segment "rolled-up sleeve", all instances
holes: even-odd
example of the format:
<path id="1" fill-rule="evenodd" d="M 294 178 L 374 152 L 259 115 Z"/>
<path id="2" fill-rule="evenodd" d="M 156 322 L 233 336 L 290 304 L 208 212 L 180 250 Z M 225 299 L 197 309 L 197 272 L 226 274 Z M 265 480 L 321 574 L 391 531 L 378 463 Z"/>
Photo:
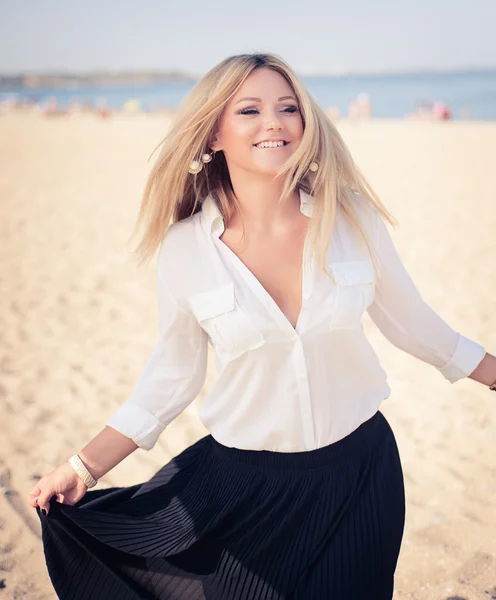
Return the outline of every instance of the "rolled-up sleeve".
<path id="1" fill-rule="evenodd" d="M 106 424 L 131 439 L 142 449 L 149 450 L 153 447 L 166 426 L 194 400 L 201 390 L 206 379 L 207 357 L 207 336 L 194 316 L 181 307 L 171 292 L 162 260 L 163 253 L 161 248 L 157 262 L 157 286 L 159 317 L 159 336 L 154 348 L 129 398 L 110 418 Z"/>
<path id="2" fill-rule="evenodd" d="M 376 212 L 375 227 L 375 246 L 379 260 L 375 297 L 373 302 L 367 309 L 371 318 L 386 338 L 396 347 L 437 368 L 444 377 L 452 383 L 471 374 L 486 355 L 485 348 L 454 330 L 425 302 L 402 262 L 388 230 L 382 218 Z"/>

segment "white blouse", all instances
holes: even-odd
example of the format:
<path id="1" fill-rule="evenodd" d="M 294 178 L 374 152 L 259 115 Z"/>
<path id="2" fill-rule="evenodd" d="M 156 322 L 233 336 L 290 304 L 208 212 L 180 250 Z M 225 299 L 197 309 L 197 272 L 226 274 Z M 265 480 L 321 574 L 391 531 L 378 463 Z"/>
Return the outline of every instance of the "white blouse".
<path id="1" fill-rule="evenodd" d="M 328 277 L 309 256 L 305 243 L 302 306 L 295 329 L 256 277 L 219 237 L 225 228 L 222 217 L 211 195 L 204 200 L 201 211 L 171 226 L 164 237 L 157 258 L 158 301 L 160 320 L 159 339 L 129 398 L 109 419 L 106 424 L 128 437 L 145 450 L 151 449 L 164 429 L 200 393 L 206 379 L 207 343 L 213 344 L 218 374 L 204 399 L 199 418 L 214 438 L 226 446 L 287 452 L 317 449 L 343 438 L 376 413 L 383 400 L 391 395 L 386 374 L 364 333 L 361 318 L 365 309 L 386 338 L 400 349 L 437 368 L 452 383 L 471 374 L 486 354 L 484 347 L 455 331 L 425 303 L 402 263 L 382 218 L 368 202 L 356 195 L 362 223 L 367 228 L 380 258 L 380 270 L 376 281 L 371 257 L 338 204 L 335 227 L 327 256 Z M 300 211 L 311 219 L 314 197 L 300 191 Z"/>

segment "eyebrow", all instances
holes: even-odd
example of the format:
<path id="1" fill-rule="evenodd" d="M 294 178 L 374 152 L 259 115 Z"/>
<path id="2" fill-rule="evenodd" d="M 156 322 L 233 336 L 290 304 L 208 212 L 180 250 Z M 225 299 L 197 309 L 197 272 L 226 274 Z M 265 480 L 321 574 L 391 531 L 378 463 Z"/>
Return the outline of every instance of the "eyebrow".
<path id="1" fill-rule="evenodd" d="M 245 97 L 236 102 L 235 104 L 237 104 L 243 101 L 249 100 L 252 101 L 259 102 L 263 101 L 259 98 L 255 97 Z M 279 97 L 278 100 L 280 102 L 284 100 L 291 99 L 295 100 L 297 99 L 292 96 L 282 96 L 284 97 Z"/>

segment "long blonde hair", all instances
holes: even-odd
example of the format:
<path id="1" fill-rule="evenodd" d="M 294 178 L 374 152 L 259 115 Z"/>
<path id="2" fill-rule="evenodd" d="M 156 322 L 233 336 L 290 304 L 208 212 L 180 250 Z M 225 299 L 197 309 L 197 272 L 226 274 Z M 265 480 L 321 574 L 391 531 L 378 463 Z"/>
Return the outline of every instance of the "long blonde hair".
<path id="1" fill-rule="evenodd" d="M 183 102 L 164 140 L 159 145 L 161 151 L 152 169 L 146 184 L 134 233 L 143 225 L 144 231 L 135 253 L 141 262 L 152 258 L 169 226 L 201 210 L 201 202 L 207 195 L 212 194 L 227 224 L 237 208 L 237 201 L 233 191 L 225 157 L 222 151 L 216 153 L 214 160 L 206 164 L 198 175 L 188 173 L 189 164 L 209 151 L 209 145 L 224 108 L 246 79 L 255 69 L 266 68 L 280 73 L 292 87 L 297 98 L 304 128 L 299 146 L 281 168 L 276 176 L 285 178 L 280 202 L 284 201 L 300 188 L 315 198 L 308 231 L 309 243 L 312 253 L 318 256 L 321 267 L 325 268 L 326 254 L 334 226 L 338 202 L 343 207 L 353 227 L 364 239 L 375 264 L 373 248 L 366 231 L 361 225 L 357 207 L 357 194 L 376 209 L 382 217 L 394 225 L 398 222 L 385 208 L 356 165 L 340 134 L 321 107 L 309 94 L 288 65 L 275 54 L 244 54 L 228 57 L 213 68 L 200 79 Z M 320 167 L 316 173 L 308 171 L 311 161 L 317 161 Z"/>

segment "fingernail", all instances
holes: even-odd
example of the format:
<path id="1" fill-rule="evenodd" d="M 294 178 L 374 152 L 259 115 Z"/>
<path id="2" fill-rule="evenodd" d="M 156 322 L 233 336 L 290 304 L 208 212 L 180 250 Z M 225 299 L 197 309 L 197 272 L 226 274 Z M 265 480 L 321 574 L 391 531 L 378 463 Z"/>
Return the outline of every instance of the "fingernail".
<path id="1" fill-rule="evenodd" d="M 44 509 L 41 510 L 43 516 L 46 516 L 47 515 L 47 511 Z"/>

